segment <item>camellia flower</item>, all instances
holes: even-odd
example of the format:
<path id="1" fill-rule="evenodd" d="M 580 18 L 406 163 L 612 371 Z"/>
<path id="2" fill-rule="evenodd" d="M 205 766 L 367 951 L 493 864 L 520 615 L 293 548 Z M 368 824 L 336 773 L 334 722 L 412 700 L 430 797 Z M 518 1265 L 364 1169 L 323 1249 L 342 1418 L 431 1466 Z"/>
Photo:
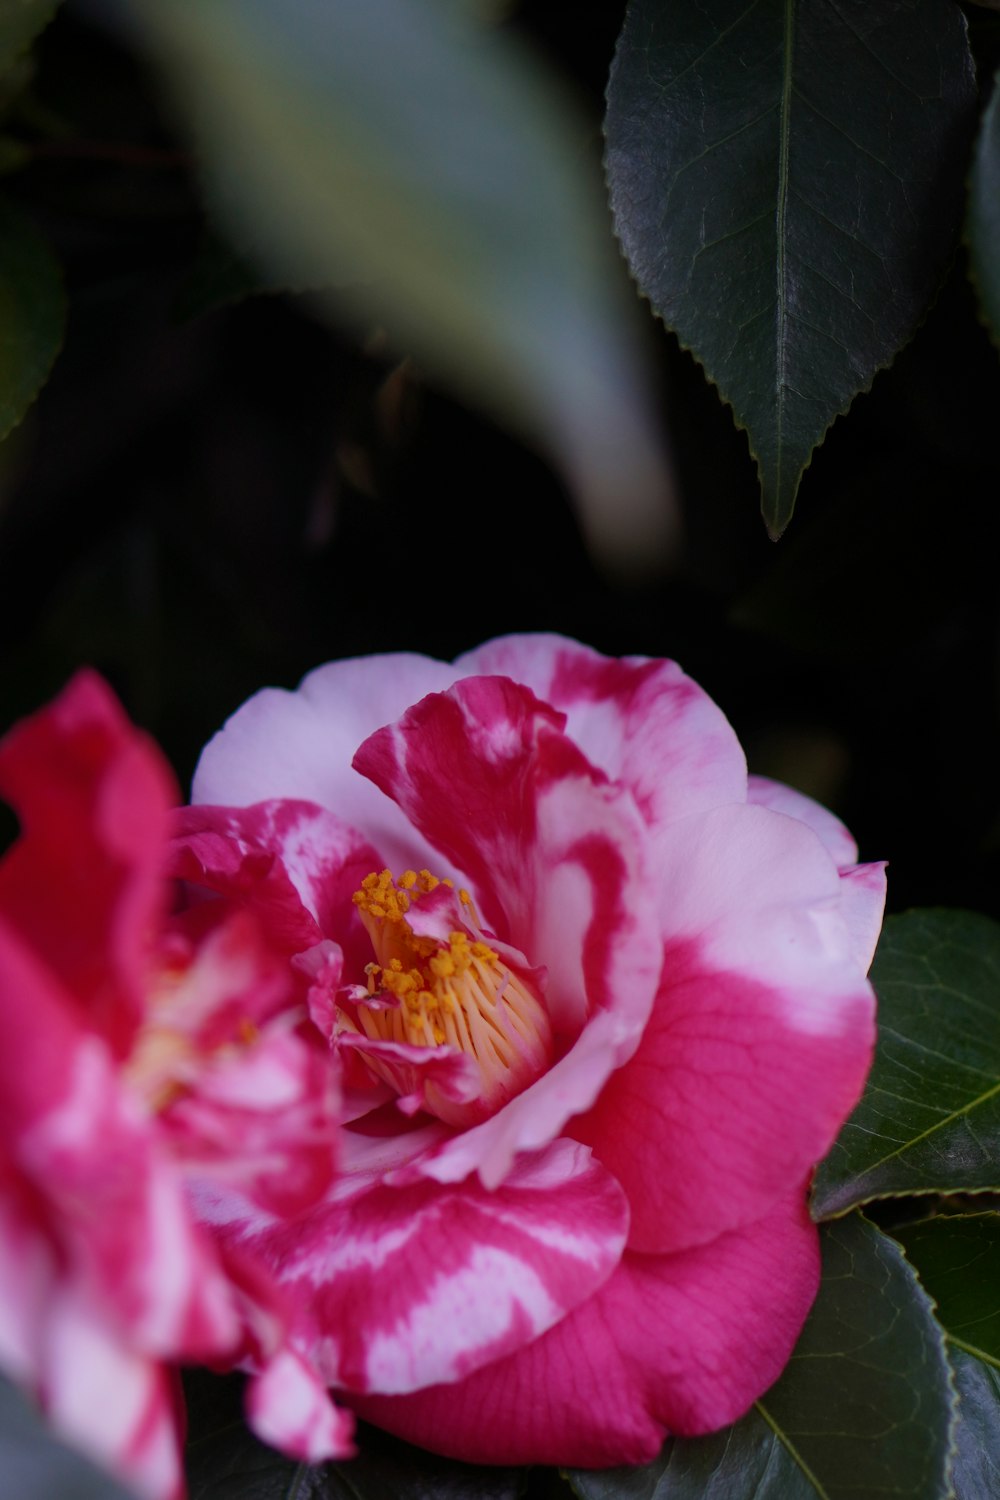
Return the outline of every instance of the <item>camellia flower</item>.
<path id="1" fill-rule="evenodd" d="M 796 792 L 751 778 L 733 731 L 713 702 L 670 661 L 607 658 L 564 638 L 528 635 L 493 641 L 449 665 L 413 655 L 372 657 L 322 666 L 294 693 L 266 689 L 241 708 L 203 753 L 176 856 L 188 878 L 270 914 L 311 983 L 311 1012 L 345 1066 L 346 1089 L 343 1170 L 329 1195 L 292 1227 L 236 1191 L 203 1193 L 198 1209 L 221 1243 L 262 1265 L 294 1302 L 294 1345 L 362 1416 L 439 1452 L 485 1462 L 537 1462 L 597 1466 L 650 1460 L 667 1433 L 700 1434 L 736 1420 L 782 1371 L 818 1287 L 818 1238 L 805 1206 L 810 1175 L 860 1094 L 873 1047 L 873 994 L 865 977 L 882 921 L 883 867 L 857 865 L 853 840 L 834 817 Z"/>
<path id="2" fill-rule="evenodd" d="M 313 1371 L 289 1346 L 283 1294 L 258 1266 L 223 1251 L 194 1219 L 187 1196 L 191 1182 L 223 1182 L 282 1221 L 317 1200 L 332 1178 L 336 1097 L 329 1060 L 297 1034 L 302 1007 L 286 962 L 263 938 L 254 917 L 218 902 L 172 918 L 165 911 L 171 886 L 162 871 L 174 787 L 157 750 L 129 724 L 102 681 L 81 674 L 50 707 L 15 728 L 0 745 L 0 789 L 21 815 L 21 835 L 0 867 L 0 1367 L 35 1393 L 59 1430 L 152 1500 L 180 1495 L 179 1394 L 169 1362 L 204 1360 L 223 1366 L 250 1357 L 259 1373 L 247 1398 L 251 1419 L 262 1436 L 309 1460 L 350 1453 L 350 1416 L 335 1411 Z"/>

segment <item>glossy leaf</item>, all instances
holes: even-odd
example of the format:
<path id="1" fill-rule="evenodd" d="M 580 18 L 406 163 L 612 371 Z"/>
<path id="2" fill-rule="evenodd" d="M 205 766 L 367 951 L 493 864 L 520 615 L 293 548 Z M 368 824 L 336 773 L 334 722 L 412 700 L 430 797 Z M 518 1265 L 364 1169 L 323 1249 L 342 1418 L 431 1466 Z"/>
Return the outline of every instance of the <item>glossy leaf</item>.
<path id="1" fill-rule="evenodd" d="M 0 202 L 0 326 L 4 330 L 0 348 L 0 441 L 17 425 L 43 385 L 62 342 L 65 317 L 65 297 L 60 269 L 45 239 L 27 218 L 8 203 Z"/>
<path id="2" fill-rule="evenodd" d="M 833 1150 L 817 1170 L 813 1201 L 814 1217 L 830 1217 L 873 1198 L 932 1192 L 950 1193 L 997 1188 L 1000 1183 L 1000 926 L 986 917 L 960 911 L 930 910 L 907 913 L 887 920 L 871 972 L 878 997 L 879 1036 L 874 1064 L 863 1098 L 847 1122 Z"/>
<path id="3" fill-rule="evenodd" d="M 607 168 L 617 232 L 641 288 L 659 314 L 700 361 L 748 434 L 762 484 L 764 518 L 772 535 L 778 536 L 791 518 L 801 473 L 831 423 L 913 334 L 951 253 L 961 211 L 962 179 L 975 97 L 974 73 L 961 12 L 954 4 L 901 5 L 894 0 L 630 0 L 608 89 Z"/>
<path id="4" fill-rule="evenodd" d="M 655 559 L 669 526 L 666 474 L 637 356 L 627 282 L 615 256 L 596 163 L 588 169 L 583 130 L 554 85 L 508 36 L 478 19 L 478 8 L 448 0 L 325 0 L 205 0 L 193 7 L 167 0 L 132 0 L 175 75 L 187 120 L 193 119 L 202 149 L 212 203 L 225 218 L 235 246 L 296 286 L 351 286 L 339 304 L 351 315 L 383 320 L 394 339 L 458 386 L 547 444 L 570 475 L 595 543 L 621 560 Z"/>
<path id="5" fill-rule="evenodd" d="M 993 90 L 982 120 L 974 156 L 970 185 L 967 237 L 970 251 L 970 273 L 977 289 L 981 312 L 995 342 L 1000 343 L 1000 71 L 994 78 Z"/>
<path id="6" fill-rule="evenodd" d="M 984 1363 L 960 1349 L 953 1349 L 950 1356 L 959 1398 L 960 1417 L 952 1473 L 954 1500 L 980 1500 L 1000 1493 L 1000 1369 Z"/>
<path id="7" fill-rule="evenodd" d="M 1000 1493 L 1000 1215 L 993 1212 L 967 1215 L 941 1216 L 893 1230 L 919 1274 L 922 1284 L 937 1304 L 937 1316 L 948 1334 L 950 1355 L 960 1399 L 957 1447 L 952 1477 L 957 1500 L 974 1500 Z"/>
<path id="8" fill-rule="evenodd" d="M 819 1296 L 786 1371 L 743 1420 L 723 1432 L 702 1438 L 669 1440 L 657 1462 L 642 1469 L 570 1476 L 579 1500 L 886 1500 L 943 1500 L 948 1494 L 948 1453 L 953 1401 L 942 1337 L 928 1300 L 898 1247 L 859 1215 L 825 1228 L 823 1278 Z"/>

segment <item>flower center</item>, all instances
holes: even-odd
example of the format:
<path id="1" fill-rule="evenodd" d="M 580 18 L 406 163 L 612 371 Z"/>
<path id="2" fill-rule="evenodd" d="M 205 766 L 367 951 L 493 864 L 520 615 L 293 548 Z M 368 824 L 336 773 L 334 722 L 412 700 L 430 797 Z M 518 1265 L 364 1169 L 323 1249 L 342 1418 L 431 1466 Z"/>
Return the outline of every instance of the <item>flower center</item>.
<path id="1" fill-rule="evenodd" d="M 376 961 L 366 966 L 367 992 L 354 996 L 353 1016 L 342 1015 L 342 1029 L 356 1031 L 375 1046 L 360 1049 L 368 1067 L 399 1092 L 448 1123 L 464 1126 L 488 1117 L 548 1068 L 553 1050 L 551 1026 L 527 967 L 504 961 L 497 949 L 484 940 L 470 895 L 424 871 L 406 871 L 397 882 L 389 870 L 367 875 L 352 897 L 371 940 Z M 453 1098 L 432 1072 L 433 1050 L 445 1048 L 474 1062 L 479 1073 L 474 1098 Z M 399 1046 L 430 1050 L 426 1056 L 399 1053 Z"/>

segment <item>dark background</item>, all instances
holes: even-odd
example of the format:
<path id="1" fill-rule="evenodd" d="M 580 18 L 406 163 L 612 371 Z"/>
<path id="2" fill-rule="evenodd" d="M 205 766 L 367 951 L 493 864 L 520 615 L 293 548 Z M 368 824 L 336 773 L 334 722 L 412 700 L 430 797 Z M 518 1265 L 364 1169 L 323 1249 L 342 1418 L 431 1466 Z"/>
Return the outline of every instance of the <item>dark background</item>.
<path id="1" fill-rule="evenodd" d="M 766 539 L 748 445 L 695 364 L 650 317 L 646 335 L 662 380 L 663 418 L 674 448 L 686 529 L 682 549 L 644 582 L 613 581 L 584 549 L 565 489 L 541 459 L 444 390 L 369 325 L 331 327 L 309 299 L 272 292 L 226 301 L 254 282 L 207 229 L 193 161 L 145 64 L 92 4 L 67 3 L 37 47 L 37 75 L 17 125 L 31 159 L 5 186 L 50 237 L 64 266 L 71 304 L 65 347 L 36 406 L 0 451 L 0 710 L 4 726 L 49 698 L 82 662 L 108 676 L 132 715 L 160 740 L 185 790 L 201 744 L 245 697 L 267 682 L 287 686 L 331 656 L 404 648 L 449 657 L 501 631 L 560 630 L 607 652 L 673 656 L 714 695 L 741 734 L 753 770 L 785 778 L 829 802 L 853 826 L 865 857 L 890 859 L 890 906 L 958 903 L 1000 915 L 1000 739 L 997 716 L 1000 358 L 977 321 L 962 251 L 916 339 L 834 427 L 803 482 L 797 515 L 780 544 Z M 578 90 L 598 162 L 603 88 L 624 9 L 622 1 L 580 9 L 537 1 L 516 6 L 510 19 Z M 999 19 L 968 7 L 984 80 L 997 62 Z"/>

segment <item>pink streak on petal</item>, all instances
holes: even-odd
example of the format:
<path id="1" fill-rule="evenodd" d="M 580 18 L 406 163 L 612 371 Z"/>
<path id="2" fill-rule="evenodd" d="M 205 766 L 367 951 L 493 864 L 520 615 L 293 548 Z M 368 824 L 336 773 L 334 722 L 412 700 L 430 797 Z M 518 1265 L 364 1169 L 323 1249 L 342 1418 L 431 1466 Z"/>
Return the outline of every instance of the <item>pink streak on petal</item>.
<path id="1" fill-rule="evenodd" d="M 792 817 L 810 827 L 819 837 L 839 868 L 853 865 L 857 861 L 858 850 L 855 840 L 841 820 L 819 803 L 793 788 L 767 778 L 751 775 L 748 779 L 748 801 Z"/>
<path id="2" fill-rule="evenodd" d="M 809 1003 L 808 992 L 798 987 L 793 994 L 740 973 L 716 969 L 694 942 L 667 947 L 662 986 L 640 1050 L 611 1078 L 591 1112 L 569 1126 L 574 1135 L 587 1142 L 623 1185 L 633 1207 L 630 1248 L 648 1253 L 680 1251 L 758 1218 L 826 1153 L 861 1092 L 874 1046 L 873 1002 L 867 983 L 858 975 L 845 985 L 838 1002 L 838 1031 L 799 1030 L 790 1020 L 796 1006 Z"/>
<path id="3" fill-rule="evenodd" d="M 352 1440 L 354 1425 L 353 1416 L 335 1406 L 326 1390 L 303 1359 L 286 1347 L 272 1358 L 260 1373 L 251 1378 L 246 1398 L 248 1423 L 261 1440 L 310 1465 L 353 1457 L 357 1453 Z"/>
<path id="4" fill-rule="evenodd" d="M 39 1212 L 75 1265 L 85 1266 L 108 1317 L 152 1353 L 206 1355 L 226 1350 L 236 1333 L 225 1288 L 212 1264 L 210 1246 L 191 1222 L 179 1178 L 162 1154 L 150 1125 L 121 1084 L 114 1060 L 101 1038 L 74 1025 L 74 1007 L 33 959 L 0 925 L 0 986 L 5 998 L 0 1014 L 0 1133 L 14 1166 L 39 1199 Z"/>
<path id="5" fill-rule="evenodd" d="M 335 935 L 349 967 L 359 973 L 371 956 L 370 942 L 350 899 L 366 874 L 382 866 L 382 858 L 362 835 L 325 808 L 299 801 L 269 801 L 242 808 L 199 806 L 177 811 L 170 873 L 252 907 L 272 941 L 283 950 L 294 954 L 311 948 L 323 939 Z"/>
<path id="6" fill-rule="evenodd" d="M 144 1500 L 182 1500 L 184 1492 L 174 1391 L 168 1371 L 129 1350 L 112 1335 L 81 1290 L 63 1279 L 53 1293 L 42 1360 L 41 1402 L 54 1426 L 90 1455 L 117 1473 Z"/>
<path id="7" fill-rule="evenodd" d="M 448 687 L 456 674 L 450 666 L 416 654 L 399 653 L 332 662 L 307 675 L 295 693 L 267 688 L 242 705 L 204 750 L 195 773 L 192 802 L 243 806 L 272 798 L 301 798 L 336 811 L 339 817 L 363 832 L 380 851 L 382 863 L 397 872 L 406 868 L 433 867 L 434 853 L 394 805 L 351 769 L 351 759 L 358 745 L 376 729 L 397 719 L 409 705 L 428 694 Z"/>
<path id="8" fill-rule="evenodd" d="M 850 939 L 855 958 L 862 971 L 867 973 L 873 959 L 881 931 L 886 893 L 886 862 L 875 862 L 841 869 L 842 910 L 849 929 Z"/>
<path id="9" fill-rule="evenodd" d="M 53 703 L 14 728 L 0 744 L 0 793 L 14 805 L 21 823 L 21 836 L 0 864 L 0 907 L 7 922 L 61 980 L 73 1002 L 120 1056 L 126 1051 L 142 1011 L 148 932 L 159 916 L 162 894 L 159 868 L 169 806 L 176 796 L 170 771 L 154 746 L 128 722 L 109 688 L 93 673 L 79 673 Z"/>
<path id="10" fill-rule="evenodd" d="M 746 800 L 746 765 L 742 750 L 728 721 L 708 695 L 672 661 L 630 657 L 615 660 L 559 635 L 526 635 L 499 638 L 459 658 L 454 665 L 461 674 L 507 675 L 567 715 L 567 733 L 592 763 L 630 790 L 647 824 L 659 837 L 664 825 L 722 803 Z"/>
<path id="11" fill-rule="evenodd" d="M 547 1007 L 555 1029 L 574 1036 L 594 1011 L 610 1006 L 634 1016 L 637 1033 L 647 1012 L 660 958 L 655 919 L 644 886 L 644 833 L 629 797 L 608 784 L 561 732 L 561 718 L 522 687 L 501 678 L 464 679 L 446 694 L 432 695 L 408 711 L 399 723 L 376 733 L 358 750 L 354 763 L 395 799 L 426 836 L 469 878 L 481 917 L 488 928 L 548 970 Z"/>
<path id="12" fill-rule="evenodd" d="M 358 1415 L 435 1451 L 480 1463 L 534 1463 L 595 1468 L 649 1462 L 656 1456 L 667 1433 L 695 1435 L 720 1429 L 740 1417 L 782 1372 L 813 1300 L 819 1283 L 818 1236 L 806 1213 L 804 1190 L 776 1205 L 766 1218 L 700 1248 L 676 1255 L 651 1257 L 626 1254 L 618 1270 L 596 1294 L 538 1340 L 454 1384 L 440 1385 L 403 1396 L 366 1396 L 351 1398 Z"/>
<path id="13" fill-rule="evenodd" d="M 515 1170 L 496 1193 L 485 1192 L 475 1181 L 447 1188 L 431 1183 L 391 1187 L 377 1178 L 348 1180 L 335 1200 L 291 1224 L 240 1213 L 238 1204 L 204 1201 L 217 1233 L 269 1267 L 298 1311 L 293 1324 L 294 1339 L 326 1382 L 353 1390 L 403 1391 L 458 1377 L 533 1340 L 599 1287 L 618 1263 L 627 1229 L 627 1208 L 618 1186 L 581 1147 L 562 1141 Z"/>

